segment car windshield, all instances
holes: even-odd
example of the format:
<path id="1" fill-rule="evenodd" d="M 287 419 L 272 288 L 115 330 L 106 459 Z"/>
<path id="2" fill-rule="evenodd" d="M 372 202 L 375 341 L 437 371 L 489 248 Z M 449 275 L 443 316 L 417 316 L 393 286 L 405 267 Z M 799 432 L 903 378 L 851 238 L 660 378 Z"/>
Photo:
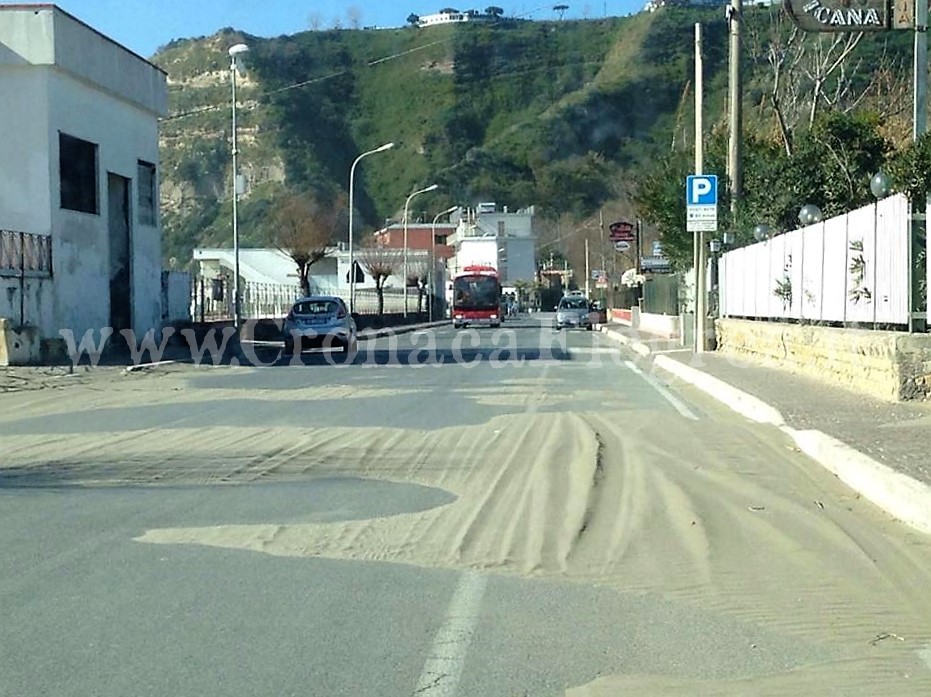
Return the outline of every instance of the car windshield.
<path id="1" fill-rule="evenodd" d="M 317 315 L 326 315 L 335 314 L 338 309 L 338 304 L 332 300 L 306 300 L 295 304 L 292 311 L 294 315 L 308 316 Z"/>
<path id="2" fill-rule="evenodd" d="M 568 309 L 588 309 L 588 302 L 583 298 L 565 298 L 561 301 L 559 309 L 563 310 Z"/>

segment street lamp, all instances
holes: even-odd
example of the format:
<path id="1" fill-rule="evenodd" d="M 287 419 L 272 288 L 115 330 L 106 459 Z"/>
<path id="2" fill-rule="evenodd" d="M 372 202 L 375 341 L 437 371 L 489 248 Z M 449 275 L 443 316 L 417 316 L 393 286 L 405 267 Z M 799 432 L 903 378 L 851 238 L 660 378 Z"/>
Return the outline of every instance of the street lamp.
<path id="1" fill-rule="evenodd" d="M 349 184 L 349 212 L 348 221 L 349 225 L 348 238 L 349 272 L 350 282 L 350 313 L 354 312 L 355 286 L 355 274 L 353 250 L 353 219 L 354 173 L 356 165 L 366 156 L 385 151 L 394 147 L 394 142 L 389 142 L 375 149 L 360 154 L 354 161 L 351 166 Z"/>
<path id="2" fill-rule="evenodd" d="M 436 183 L 425 188 L 413 192 L 407 197 L 404 208 L 403 219 L 403 295 L 404 304 L 403 315 L 406 318 L 408 314 L 408 211 L 411 200 L 417 195 L 435 190 L 439 187 Z"/>
<path id="3" fill-rule="evenodd" d="M 870 188 L 871 192 L 876 199 L 882 199 L 889 195 L 892 187 L 890 178 L 883 172 L 879 171 L 870 179 Z"/>
<path id="4" fill-rule="evenodd" d="M 437 214 L 434 218 L 432 223 L 431 240 L 431 266 L 430 270 L 431 276 L 431 291 L 429 309 L 430 320 L 435 322 L 434 311 L 434 299 L 437 290 L 436 283 L 436 257 L 435 253 L 436 227 L 439 218 L 450 214 L 457 210 L 459 206 L 453 206 Z"/>
<path id="5" fill-rule="evenodd" d="M 799 222 L 804 226 L 814 224 L 822 221 L 822 212 L 818 206 L 814 204 L 805 204 L 800 210 L 798 216 Z"/>
<path id="6" fill-rule="evenodd" d="M 772 236 L 772 230 L 768 225 L 764 223 L 760 223 L 754 227 L 753 232 L 753 236 L 756 241 L 762 241 L 768 239 Z"/>
<path id="7" fill-rule="evenodd" d="M 244 68 L 237 58 L 247 53 L 250 49 L 246 44 L 240 43 L 229 48 L 232 97 L 232 169 L 233 185 L 232 208 L 232 223 L 234 254 L 234 326 L 238 332 L 241 326 L 240 254 L 239 250 L 238 207 L 238 196 L 240 192 L 240 181 L 238 176 L 237 121 L 236 88 L 236 79 L 237 73 L 241 74 Z"/>

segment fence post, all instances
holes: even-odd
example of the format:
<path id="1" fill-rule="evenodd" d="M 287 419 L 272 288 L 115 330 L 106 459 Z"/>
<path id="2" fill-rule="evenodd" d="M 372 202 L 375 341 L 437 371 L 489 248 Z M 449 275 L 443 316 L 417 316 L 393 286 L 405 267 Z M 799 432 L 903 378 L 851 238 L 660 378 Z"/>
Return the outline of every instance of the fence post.
<path id="1" fill-rule="evenodd" d="M 19 266 L 20 276 L 20 319 L 19 326 L 23 327 L 25 323 L 24 321 L 25 307 L 25 232 L 19 232 L 20 242 L 20 262 Z"/>

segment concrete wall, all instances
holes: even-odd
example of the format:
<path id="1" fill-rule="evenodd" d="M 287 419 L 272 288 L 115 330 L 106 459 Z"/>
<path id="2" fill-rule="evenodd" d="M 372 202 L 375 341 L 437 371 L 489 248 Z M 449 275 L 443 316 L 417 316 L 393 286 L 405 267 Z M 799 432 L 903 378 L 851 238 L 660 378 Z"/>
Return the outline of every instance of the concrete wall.
<path id="1" fill-rule="evenodd" d="M 931 396 L 931 336 L 899 333 L 744 320 L 722 319 L 716 322 L 717 349 L 727 354 L 790 370 L 834 383 L 886 400 L 927 399 Z"/>
<path id="2" fill-rule="evenodd" d="M 80 335 L 89 329 L 98 330 L 109 325 L 109 251 L 107 175 L 111 172 L 131 180 L 130 210 L 131 214 L 130 249 L 133 304 L 133 330 L 139 335 L 161 324 L 161 241 L 159 227 L 142 226 L 138 220 L 136 179 L 138 159 L 158 164 L 158 135 L 156 117 L 127 102 L 73 80 L 60 72 L 50 72 L 48 137 L 53 174 L 50 181 L 56 297 L 54 318 L 55 330 L 69 329 Z M 58 131 L 98 144 L 98 165 L 99 215 L 60 209 Z"/>
<path id="3" fill-rule="evenodd" d="M 171 271 L 163 271 L 162 276 L 162 322 L 164 326 L 192 320 L 191 309 L 193 293 L 193 280 L 191 274 L 187 272 Z"/>
<path id="4" fill-rule="evenodd" d="M 47 278 L 26 277 L 22 283 L 19 278 L 7 276 L 0 276 L 0 318 L 9 319 L 14 326 L 26 325 L 38 328 L 49 327 L 52 323 L 53 291 L 52 280 Z M 25 297 L 25 302 L 21 304 L 21 297 Z"/>
<path id="5" fill-rule="evenodd" d="M 49 151 L 48 108 L 49 68 L 12 66 L 5 62 L 0 63 L 0 133 L 5 134 L 0 140 L 0 199 L 0 228 L 31 233 L 49 234 L 51 230 L 51 202 L 49 184 L 52 173 Z M 57 177 L 57 160 L 55 170 Z"/>
<path id="6" fill-rule="evenodd" d="M 0 317 L 0 366 L 37 364 L 41 357 L 41 343 L 37 329 L 33 327 L 14 327 L 13 322 Z"/>

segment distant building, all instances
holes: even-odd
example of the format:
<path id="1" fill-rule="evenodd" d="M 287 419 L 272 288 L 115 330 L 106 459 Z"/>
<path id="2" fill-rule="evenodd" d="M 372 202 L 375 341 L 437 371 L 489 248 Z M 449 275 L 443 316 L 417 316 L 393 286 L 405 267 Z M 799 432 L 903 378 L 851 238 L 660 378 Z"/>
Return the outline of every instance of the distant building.
<path id="1" fill-rule="evenodd" d="M 468 22 L 482 22 L 493 21 L 497 19 L 494 15 L 489 15 L 473 10 L 461 11 L 453 9 L 445 9 L 437 13 L 420 16 L 418 22 L 418 27 L 424 27 L 444 24 Z"/>
<path id="2" fill-rule="evenodd" d="M 164 71 L 52 4 L 0 5 L 0 133 L 0 160 L 5 164 L 0 172 L 0 317 L 30 328 L 44 346 L 51 340 L 61 346 L 60 330 L 71 330 L 78 340 L 88 331 L 133 329 L 137 336 L 162 327 L 162 281 L 159 188 L 158 118 L 167 113 L 167 77 Z"/>
<path id="3" fill-rule="evenodd" d="M 723 8 L 728 4 L 725 0 L 649 0 L 644 7 L 644 11 L 650 12 L 654 12 L 663 7 L 671 6 L 674 7 L 708 7 L 719 6 Z M 779 0 L 743 0 L 743 6 L 770 6 L 779 2 Z"/>
<path id="4" fill-rule="evenodd" d="M 464 211 L 455 233 L 448 238 L 447 243 L 456 251 L 448 264 L 450 276 L 455 275 L 466 266 L 479 262 L 496 266 L 504 286 L 511 286 L 520 281 L 533 281 L 537 276 L 536 242 L 533 230 L 534 207 L 530 207 L 511 212 L 506 206 L 499 210 L 495 203 L 480 203 L 474 208 Z M 479 260 L 474 258 L 475 245 L 468 241 L 478 239 L 495 241 L 493 258 Z"/>

